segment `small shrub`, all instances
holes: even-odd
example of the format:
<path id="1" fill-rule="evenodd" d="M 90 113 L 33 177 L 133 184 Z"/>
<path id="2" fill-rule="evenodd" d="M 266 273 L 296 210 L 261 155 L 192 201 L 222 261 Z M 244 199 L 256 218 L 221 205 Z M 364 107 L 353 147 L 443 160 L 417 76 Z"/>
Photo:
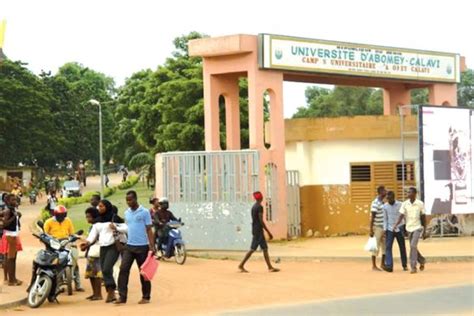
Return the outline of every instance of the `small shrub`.
<path id="1" fill-rule="evenodd" d="M 42 221 L 44 222 L 51 217 L 49 210 L 45 209 L 42 209 L 41 212 L 40 216 Z"/>
<path id="2" fill-rule="evenodd" d="M 129 179 L 122 183 L 118 185 L 118 189 L 123 190 L 124 190 L 128 189 L 132 187 L 139 182 L 139 177 L 137 176 L 130 176 Z"/>

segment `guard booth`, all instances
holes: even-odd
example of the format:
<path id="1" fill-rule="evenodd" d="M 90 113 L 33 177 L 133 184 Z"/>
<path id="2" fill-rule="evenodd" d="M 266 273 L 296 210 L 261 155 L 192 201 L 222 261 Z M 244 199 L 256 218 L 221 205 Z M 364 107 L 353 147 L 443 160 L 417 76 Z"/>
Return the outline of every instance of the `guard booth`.
<path id="1" fill-rule="evenodd" d="M 383 88 L 384 115 L 397 115 L 399 106 L 410 103 L 410 89 L 428 88 L 430 104 L 456 105 L 456 85 L 465 61 L 457 54 L 424 51 L 306 39 L 266 34 L 256 35 L 237 35 L 193 40 L 189 42 L 189 55 L 203 57 L 204 106 L 205 114 L 205 152 L 183 153 L 165 153 L 157 156 L 157 184 L 157 196 L 169 196 L 175 210 L 184 216 L 190 226 L 190 217 L 195 221 L 185 234 L 196 234 L 191 243 L 191 248 L 247 249 L 250 238 L 250 207 L 253 202 L 250 194 L 255 190 L 263 191 L 267 224 L 276 239 L 286 238 L 300 234 L 298 174 L 294 172 L 287 172 L 285 160 L 285 127 L 283 111 L 283 81 L 371 87 Z M 249 150 L 241 151 L 239 88 L 239 78 L 248 79 L 248 96 Z M 222 150 L 220 144 L 219 100 L 225 100 L 226 150 Z M 268 95 L 269 121 L 265 124 L 264 113 L 264 99 Z"/>

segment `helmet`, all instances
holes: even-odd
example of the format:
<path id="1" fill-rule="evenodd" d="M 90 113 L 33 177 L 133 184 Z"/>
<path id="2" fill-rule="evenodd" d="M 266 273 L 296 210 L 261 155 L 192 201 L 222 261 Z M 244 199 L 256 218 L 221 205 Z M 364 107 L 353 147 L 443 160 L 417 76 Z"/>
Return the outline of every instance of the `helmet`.
<path id="1" fill-rule="evenodd" d="M 56 206 L 53 213 L 57 221 L 60 222 L 64 221 L 64 220 L 67 216 L 67 209 L 66 207 L 62 205 L 57 205 L 59 206 Z"/>
<path id="2" fill-rule="evenodd" d="M 57 205 L 54 210 L 54 215 L 63 214 L 67 214 L 67 208 L 65 206 L 61 205 Z"/>
<path id="3" fill-rule="evenodd" d="M 163 197 L 159 198 L 159 203 L 161 207 L 161 208 L 166 209 L 170 208 L 169 207 L 169 202 L 167 197 Z"/>

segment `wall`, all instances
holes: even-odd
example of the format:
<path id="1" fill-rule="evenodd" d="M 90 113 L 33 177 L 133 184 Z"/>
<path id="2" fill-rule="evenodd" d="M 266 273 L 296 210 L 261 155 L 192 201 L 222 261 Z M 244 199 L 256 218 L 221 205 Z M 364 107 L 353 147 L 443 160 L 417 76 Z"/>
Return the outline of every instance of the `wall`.
<path id="1" fill-rule="evenodd" d="M 22 172 L 22 184 L 23 186 L 28 185 L 31 180 L 32 176 L 33 170 L 29 168 L 21 168 L 17 169 L 0 169 L 0 190 L 9 191 L 12 189 L 12 188 L 9 182 L 8 183 L 7 173 L 12 172 Z"/>
<path id="2" fill-rule="evenodd" d="M 232 250 L 248 250 L 252 239 L 251 228 L 251 211 L 252 203 L 228 203 L 220 202 L 180 203 L 173 203 L 173 212 L 176 217 L 181 217 L 186 224 L 181 228 L 187 249 L 209 249 Z"/>
<path id="3" fill-rule="evenodd" d="M 329 236 L 334 234 L 347 233 L 364 233 L 368 232 L 369 222 L 369 204 L 353 204 L 350 200 L 350 189 L 349 185 L 313 185 L 300 188 L 301 202 L 301 211 L 302 231 L 305 236 L 309 230 L 316 236 Z"/>
<path id="4" fill-rule="evenodd" d="M 357 162 L 401 161 L 401 143 L 399 139 L 368 139 L 364 140 L 304 141 L 286 143 L 286 166 L 287 170 L 298 170 L 300 174 L 300 186 L 313 185 L 350 185 L 350 162 Z M 416 161 L 418 158 L 418 140 L 413 138 L 406 141 L 405 150 L 405 154 L 406 160 Z"/>
<path id="5" fill-rule="evenodd" d="M 304 119 L 286 120 L 285 124 L 286 138 L 286 170 L 298 170 L 300 176 L 301 218 L 302 232 L 305 236 L 310 229 L 313 234 L 327 236 L 344 233 L 368 233 L 370 201 L 358 204 L 351 201 L 351 184 L 350 164 L 358 162 L 389 162 L 402 160 L 402 150 L 400 136 L 400 125 L 399 116 L 360 116 L 354 117 Z M 405 160 L 415 161 L 415 167 L 418 171 L 418 139 L 415 135 L 406 139 L 405 148 Z M 410 131 L 416 130 L 417 121 L 415 116 L 407 116 L 405 130 Z M 418 174 L 415 181 L 419 183 Z"/>

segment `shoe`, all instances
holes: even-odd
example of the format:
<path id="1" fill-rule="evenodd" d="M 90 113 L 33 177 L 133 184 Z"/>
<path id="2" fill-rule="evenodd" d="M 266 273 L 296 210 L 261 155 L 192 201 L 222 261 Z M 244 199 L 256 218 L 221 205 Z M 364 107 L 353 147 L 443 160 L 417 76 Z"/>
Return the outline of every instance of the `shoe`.
<path id="1" fill-rule="evenodd" d="M 143 299 L 143 298 L 137 303 L 140 304 L 149 304 L 150 302 L 150 300 L 148 299 Z"/>
<path id="2" fill-rule="evenodd" d="M 384 266 L 381 268 L 385 271 L 390 273 L 393 272 L 393 268 L 390 268 L 386 266 Z"/>
<path id="3" fill-rule="evenodd" d="M 126 304 L 126 300 L 122 298 L 117 299 L 114 303 L 114 305 L 122 305 Z"/>
<path id="4" fill-rule="evenodd" d="M 415 270 L 411 270 L 410 273 L 411 274 L 416 274 L 417 272 L 416 268 Z"/>
<path id="5" fill-rule="evenodd" d="M 23 282 L 17 279 L 16 281 L 12 282 L 8 282 L 8 286 L 20 286 L 24 283 Z"/>
<path id="6" fill-rule="evenodd" d="M 89 300 L 94 301 L 104 300 L 103 299 L 102 297 L 94 297 L 96 296 L 93 297 Z"/>
<path id="7" fill-rule="evenodd" d="M 85 298 L 88 300 L 92 300 L 94 297 L 94 295 L 91 295 Z"/>
<path id="8" fill-rule="evenodd" d="M 85 292 L 85 289 L 83 288 L 79 288 L 81 287 L 77 288 L 74 290 L 77 292 Z"/>

